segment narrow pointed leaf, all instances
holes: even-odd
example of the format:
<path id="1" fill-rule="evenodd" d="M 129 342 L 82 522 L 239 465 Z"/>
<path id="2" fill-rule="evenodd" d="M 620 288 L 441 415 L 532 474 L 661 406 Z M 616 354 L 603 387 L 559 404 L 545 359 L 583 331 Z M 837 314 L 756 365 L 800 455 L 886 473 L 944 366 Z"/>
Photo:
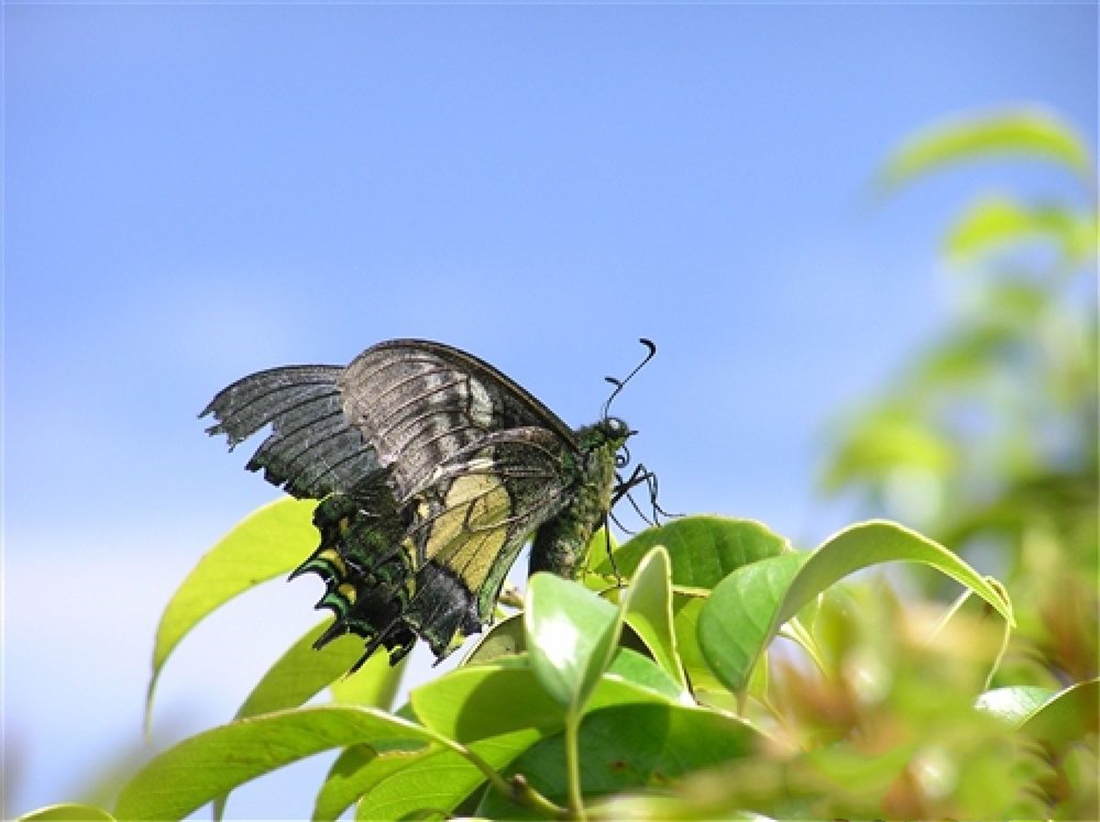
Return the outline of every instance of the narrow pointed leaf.
<path id="1" fill-rule="evenodd" d="M 1035 108 L 1026 108 L 975 117 L 958 118 L 925 130 L 906 142 L 889 158 L 880 174 L 880 184 L 886 188 L 896 187 L 920 175 L 935 171 L 949 164 L 981 157 L 1014 156 L 1047 160 L 1060 163 L 1091 180 L 1089 153 L 1083 143 L 1072 130 L 1048 112 Z"/>
<path id="2" fill-rule="evenodd" d="M 242 521 L 201 559 L 170 600 L 161 618 L 157 631 L 153 655 L 152 672 L 146 699 L 146 719 L 148 723 L 156 684 L 166 660 L 184 636 L 209 614 L 238 595 L 262 582 L 287 573 L 299 564 L 318 540 L 310 518 L 316 502 L 284 498 L 259 509 Z"/>
<path id="3" fill-rule="evenodd" d="M 414 747 L 425 741 L 440 741 L 438 737 L 426 728 L 375 709 L 346 706 L 326 706 L 292 710 L 245 719 L 212 729 L 184 741 L 154 758 L 121 789 L 114 812 L 117 819 L 179 819 L 256 777 L 325 750 L 363 743 L 375 747 L 407 741 Z"/>
<path id="4" fill-rule="evenodd" d="M 1095 219 L 1083 217 L 1058 206 L 1032 206 L 1007 198 L 997 197 L 984 199 L 969 208 L 953 226 L 945 242 L 945 249 L 950 259 L 958 264 L 1009 245 L 1038 240 L 1044 240 L 1055 244 L 1064 257 L 1072 261 L 1084 259 L 1096 246 Z"/>
<path id="5" fill-rule="evenodd" d="M 259 714 L 300 706 L 333 682 L 344 675 L 362 653 L 362 643 L 353 636 L 340 637 L 318 651 L 312 647 L 317 638 L 329 626 L 327 621 L 311 629 L 293 645 L 264 675 L 237 712 L 236 718 L 240 719 Z M 384 654 L 379 657 L 385 663 Z"/>
<path id="6" fill-rule="evenodd" d="M 687 691 L 687 683 L 677 650 L 673 620 L 670 559 L 668 553 L 663 546 L 657 546 L 646 555 L 638 566 L 630 584 L 621 597 L 626 622 L 632 627 L 649 649 L 658 665 L 674 679 L 683 691 Z"/>
<path id="7" fill-rule="evenodd" d="M 379 752 L 367 745 L 357 745 L 345 749 L 331 767 L 316 797 L 312 819 L 316 822 L 333 822 L 382 780 L 432 754 L 439 749 L 426 746 L 419 750 L 396 750 Z"/>

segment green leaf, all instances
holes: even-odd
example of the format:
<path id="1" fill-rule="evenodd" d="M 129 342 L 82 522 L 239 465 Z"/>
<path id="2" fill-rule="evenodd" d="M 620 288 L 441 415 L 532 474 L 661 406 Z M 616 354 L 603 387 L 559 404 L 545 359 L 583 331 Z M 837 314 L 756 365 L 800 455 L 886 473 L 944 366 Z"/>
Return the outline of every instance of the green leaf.
<path id="1" fill-rule="evenodd" d="M 1043 704 L 1056 694 L 1056 690 L 1035 686 L 1012 686 L 994 689 L 981 694 L 974 705 L 977 709 L 995 716 L 1013 726 L 1019 726 Z"/>
<path id="2" fill-rule="evenodd" d="M 413 751 L 402 749 L 380 752 L 367 745 L 355 745 L 344 750 L 331 767 L 316 797 L 312 819 L 316 822 L 333 822 L 382 780 L 399 770 L 409 767 L 418 761 L 435 753 L 439 749 L 429 746 Z"/>
<path id="3" fill-rule="evenodd" d="M 406 742 L 414 747 L 425 741 L 445 741 L 424 727 L 375 709 L 350 706 L 324 706 L 298 709 L 254 717 L 214 728 L 183 741 L 152 760 L 123 787 L 116 804 L 115 815 L 117 819 L 180 819 L 208 802 L 261 775 L 322 751 L 359 744 L 387 747 Z"/>
<path id="4" fill-rule="evenodd" d="M 362 820 L 423 818 L 428 817 L 446 818 L 474 791 L 486 782 L 488 776 L 467 758 L 452 750 L 440 750 L 418 757 L 408 765 L 380 780 L 361 800 L 355 818 Z M 525 729 L 471 743 L 468 747 L 486 764 L 498 772 L 538 740 L 539 734 L 533 729 Z"/>
<path id="5" fill-rule="evenodd" d="M 931 476 L 942 476 L 954 467 L 958 457 L 942 432 L 932 427 L 927 420 L 921 418 L 919 409 L 903 404 L 892 404 L 887 407 L 871 411 L 861 417 L 841 444 L 821 480 L 824 491 L 833 493 L 854 482 L 882 479 L 900 467 L 920 470 Z"/>
<path id="6" fill-rule="evenodd" d="M 571 711 L 580 710 L 611 660 L 621 631 L 621 611 L 582 586 L 546 573 L 537 573 L 530 579 L 524 615 L 530 663 L 541 684 L 562 708 Z"/>
<path id="7" fill-rule="evenodd" d="M 62 803 L 40 808 L 18 817 L 17 822 L 81 822 L 110 822 L 116 818 L 105 810 L 95 806 L 79 803 Z"/>
<path id="8" fill-rule="evenodd" d="M 1040 109 L 1025 108 L 974 117 L 961 117 L 925 130 L 903 143 L 887 160 L 879 175 L 879 184 L 885 189 L 896 188 L 918 176 L 939 170 L 950 164 L 977 158 L 1000 156 L 1018 156 L 1051 161 L 1065 165 L 1086 179 L 1092 185 L 1091 162 L 1088 151 L 1075 133 L 1054 116 Z"/>
<path id="9" fill-rule="evenodd" d="M 1019 725 L 1020 731 L 1034 738 L 1062 747 L 1100 732 L 1100 679 L 1093 679 L 1067 688 L 1046 701 Z"/>
<path id="10" fill-rule="evenodd" d="M 1011 244 L 1040 240 L 1053 242 L 1067 261 L 1076 262 L 1085 259 L 1095 251 L 1095 219 L 1076 214 L 1064 208 L 1052 205 L 1034 206 L 1022 204 L 1011 198 L 989 197 L 974 204 L 954 224 L 945 241 L 945 250 L 951 262 L 963 263 Z"/>
<path id="11" fill-rule="evenodd" d="M 746 724 L 730 716 L 702 709 L 666 704 L 643 704 L 610 708 L 589 714 L 582 722 L 579 739 L 584 796 L 588 799 L 641 787 L 665 790 L 670 782 L 689 772 L 748 755 L 763 738 Z M 508 767 L 508 774 L 523 774 L 533 787 L 551 800 L 560 801 L 566 796 L 564 737 L 559 734 L 535 744 Z M 492 818 L 523 819 L 531 815 L 494 792 L 488 792 L 477 813 Z"/>
<path id="12" fill-rule="evenodd" d="M 415 689 L 410 694 L 410 701 L 420 722 L 442 736 L 466 743 L 526 728 L 537 728 L 543 735 L 556 732 L 563 727 L 564 718 L 558 704 L 540 683 L 529 666 L 472 666 L 459 669 Z M 649 659 L 626 649 L 620 649 L 605 674 L 601 677 L 588 702 L 589 711 L 609 706 L 642 702 L 675 702 L 681 695 L 677 685 Z"/>
<path id="13" fill-rule="evenodd" d="M 735 691 L 742 691 L 757 660 L 782 625 L 815 597 L 850 573 L 881 563 L 902 560 L 926 564 L 953 578 L 986 600 L 1010 625 L 1014 623 L 1011 605 L 998 590 L 952 552 L 920 534 L 895 523 L 883 521 L 872 521 L 850 527 L 833 536 L 808 556 L 782 557 L 764 561 L 760 568 L 748 567 L 732 575 L 717 587 L 703 609 L 699 622 L 699 640 L 705 658 L 724 685 Z"/>
<path id="14" fill-rule="evenodd" d="M 683 692 L 688 690 L 687 680 L 677 650 L 673 619 L 671 581 L 671 569 L 669 555 L 663 546 L 658 546 L 646 554 L 638 566 L 628 587 L 620 596 L 625 619 L 646 645 L 659 666 L 675 680 Z"/>
<path id="15" fill-rule="evenodd" d="M 372 655 L 360 670 L 350 675 L 340 677 L 330 682 L 329 687 L 336 702 L 347 704 L 381 708 L 387 710 L 392 709 L 410 657 L 404 657 L 394 666 L 390 665 L 388 653 L 380 652 Z M 363 650 L 362 638 L 356 637 L 354 641 L 357 654 L 361 657 Z"/>
<path id="16" fill-rule="evenodd" d="M 774 637 L 773 619 L 796 574 L 809 558 L 808 554 L 791 553 L 745 566 L 730 574 L 715 590 L 700 614 L 697 628 L 699 645 L 705 659 L 719 680 L 732 690 L 741 691 L 746 685 L 757 659 Z"/>
<path id="17" fill-rule="evenodd" d="M 265 674 L 249 695 L 236 714 L 237 719 L 299 706 L 346 673 L 362 653 L 362 642 L 350 634 L 339 638 L 318 651 L 313 649 L 313 643 L 328 626 L 327 621 L 312 628 L 289 649 Z M 358 675 L 367 676 L 366 668 L 376 668 L 375 673 L 383 675 L 388 668 L 385 653 L 371 659 Z"/>
<path id="18" fill-rule="evenodd" d="M 481 665 L 498 661 L 503 658 L 511 658 L 526 651 L 526 637 L 522 612 L 510 616 L 493 625 L 480 639 L 463 662 L 463 666 Z"/>
<path id="19" fill-rule="evenodd" d="M 645 556 L 658 544 L 666 549 L 671 560 L 672 583 L 678 586 L 710 589 L 734 569 L 763 558 L 790 551 L 790 543 L 757 521 L 708 516 L 692 516 L 677 519 L 665 525 L 645 530 L 619 548 L 614 555 L 616 565 L 621 575 L 632 576 Z M 606 558 L 597 570 L 606 576 L 612 574 L 610 562 Z"/>
<path id="20" fill-rule="evenodd" d="M 287 573 L 299 564 L 317 541 L 317 533 L 312 524 L 311 514 L 316 501 L 284 498 L 259 509 L 242 521 L 203 557 L 174 594 L 163 614 L 156 635 L 151 676 L 146 699 L 146 725 L 150 721 L 155 688 L 162 669 L 169 656 L 184 636 L 209 614 L 241 593 L 267 580 Z"/>

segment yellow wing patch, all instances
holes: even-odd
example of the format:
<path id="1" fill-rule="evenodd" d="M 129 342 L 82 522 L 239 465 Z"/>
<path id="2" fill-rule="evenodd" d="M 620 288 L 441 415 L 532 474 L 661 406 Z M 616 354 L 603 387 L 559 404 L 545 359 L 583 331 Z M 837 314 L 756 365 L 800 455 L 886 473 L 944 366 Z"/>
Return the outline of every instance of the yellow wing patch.
<path id="1" fill-rule="evenodd" d="M 488 576 L 508 536 L 508 521 L 511 514 L 511 498 L 502 483 L 490 473 L 474 473 L 458 477 L 449 487 L 444 503 L 444 509 L 432 525 L 426 544 L 425 557 L 443 563 L 459 576 L 471 591 L 478 591 Z"/>

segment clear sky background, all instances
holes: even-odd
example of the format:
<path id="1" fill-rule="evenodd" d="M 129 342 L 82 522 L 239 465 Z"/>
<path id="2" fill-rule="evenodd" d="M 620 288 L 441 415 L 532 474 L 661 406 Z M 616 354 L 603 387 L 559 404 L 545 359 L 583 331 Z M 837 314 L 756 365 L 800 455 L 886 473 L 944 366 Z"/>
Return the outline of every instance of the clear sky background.
<path id="1" fill-rule="evenodd" d="M 250 451 L 207 438 L 196 415 L 219 388 L 253 370 L 294 362 L 346 363 L 370 343 L 415 335 L 459 345 L 501 367 L 574 425 L 595 420 L 607 392 L 604 374 L 623 374 L 640 356 L 639 335 L 656 340 L 660 354 L 617 401 L 616 411 L 640 431 L 630 450 L 659 474 L 665 508 L 757 518 L 806 547 L 860 513 L 814 496 L 827 421 L 885 382 L 949 311 L 950 278 L 937 268 L 937 244 L 952 215 L 975 194 L 996 188 L 1080 198 L 1068 176 L 1018 163 L 992 163 L 923 182 L 881 204 L 867 196 L 875 165 L 913 130 L 944 118 L 1024 102 L 1045 106 L 1097 143 L 1097 5 L 1093 3 L 602 3 L 80 4 L 4 3 L 4 652 L 5 816 L 75 795 L 119 750 L 139 746 L 142 703 L 158 613 L 191 566 L 233 523 L 278 492 L 241 469 Z M 156 727 L 161 744 L 231 717 L 251 685 L 283 648 L 315 621 L 316 583 L 273 584 L 219 613 L 184 642 L 162 679 Z M 316 760 L 244 790 L 229 803 L 233 817 L 305 817 L 326 762 Z"/>

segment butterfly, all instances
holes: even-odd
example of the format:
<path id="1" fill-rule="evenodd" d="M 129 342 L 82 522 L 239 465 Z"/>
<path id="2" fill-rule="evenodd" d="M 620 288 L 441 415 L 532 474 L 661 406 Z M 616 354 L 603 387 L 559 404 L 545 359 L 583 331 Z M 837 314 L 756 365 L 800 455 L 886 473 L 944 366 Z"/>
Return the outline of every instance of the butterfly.
<path id="1" fill-rule="evenodd" d="M 630 462 L 625 442 L 637 432 L 607 410 L 620 389 L 655 353 L 655 345 L 643 338 L 648 354 L 626 379 L 607 378 L 615 387 L 596 423 L 573 429 L 517 383 L 474 355 L 436 342 L 406 339 L 378 343 L 345 366 L 310 365 L 275 368 L 247 376 L 219 392 L 200 416 L 213 415 L 212 435 L 224 434 L 231 448 L 270 424 L 270 432 L 246 466 L 296 497 L 320 500 L 312 519 L 321 536 L 319 547 L 290 576 L 316 572 L 327 588 L 317 607 L 333 610 L 335 620 L 317 640 L 316 648 L 349 631 L 365 639 L 365 652 L 352 671 L 383 645 L 395 665 L 421 637 L 440 661 L 490 621 L 505 576 L 525 544 L 531 540 L 530 572 L 548 571 L 570 579 L 578 574 L 590 537 L 606 521 L 613 503 L 644 481 L 655 495 L 655 477 L 640 464 L 627 479 L 618 472 Z"/>

